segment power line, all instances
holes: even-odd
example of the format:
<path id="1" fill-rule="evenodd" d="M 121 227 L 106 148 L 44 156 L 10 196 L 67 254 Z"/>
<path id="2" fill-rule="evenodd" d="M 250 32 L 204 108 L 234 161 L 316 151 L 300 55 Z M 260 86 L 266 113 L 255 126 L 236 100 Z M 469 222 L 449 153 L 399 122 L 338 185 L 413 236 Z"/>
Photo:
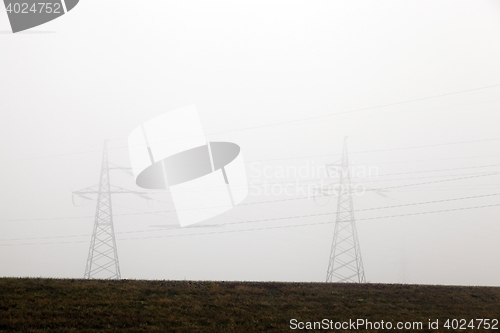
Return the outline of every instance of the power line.
<path id="1" fill-rule="evenodd" d="M 495 141 L 500 140 L 500 138 L 492 138 L 488 139 L 482 139 L 474 140 L 462 141 L 446 143 L 436 144 L 422 145 L 406 147 L 396 148 L 383 149 L 373 150 L 354 152 L 352 153 L 355 154 L 360 154 L 378 152 L 390 151 L 408 149 L 426 148 L 433 147 L 443 146 L 454 145 L 470 143 L 484 142 L 491 141 Z"/>
<path id="2" fill-rule="evenodd" d="M 317 225 L 329 224 L 333 224 L 335 221 L 327 221 L 329 222 L 307 223 L 295 225 L 283 226 L 267 227 L 248 229 L 231 230 L 214 232 L 200 233 L 196 233 L 176 235 L 156 236 L 147 237 L 127 238 L 119 239 L 122 240 L 132 240 L 141 239 L 160 238 L 164 238 L 190 236 L 198 235 L 217 234 L 229 233 L 234 232 L 239 232 L 252 231 L 273 229 L 288 228 L 308 226 Z M 357 221 L 370 220 L 382 219 L 400 217 L 431 214 L 447 212 L 468 210 L 475 209 L 483 208 L 494 207 L 500 206 L 500 204 L 494 204 L 490 205 L 476 206 L 460 208 L 443 210 L 429 211 L 414 213 L 391 215 L 386 216 L 365 218 L 357 219 Z"/>
<path id="3" fill-rule="evenodd" d="M 499 138 L 495 138 L 483 139 L 464 141 L 435 144 L 393 148 L 370 150 L 354 152 L 350 154 L 362 154 L 378 152 L 400 150 L 435 147 L 442 146 L 472 143 L 492 141 L 496 141 L 500 140 L 500 136 Z M 0 163 L 5 162 L 9 162 L 26 161 L 60 157 L 84 154 L 100 152 L 100 150 L 87 150 L 89 151 L 84 151 L 72 153 L 67 153 L 28 158 L 8 160 L 0 161 Z M 304 156 L 288 157 L 267 159 L 251 160 L 244 161 L 248 163 L 268 161 L 309 158 L 326 157 L 341 155 L 336 153 L 329 154 L 309 155 Z M 440 160 L 457 159 L 480 158 L 485 157 L 500 156 L 500 154 L 493 154 L 495 155 L 474 156 L 470 156 L 451 158 L 429 159 L 421 160 L 399 161 L 379 163 L 377 164 L 410 162 L 429 161 Z M 129 146 L 123 146 L 121 147 L 109 148 L 109 150 L 126 148 Z"/>
<path id="4" fill-rule="evenodd" d="M 445 171 L 449 171 L 471 169 L 493 167 L 500 166 L 500 164 L 495 164 L 493 165 L 487 165 L 470 167 L 456 168 L 442 169 L 428 170 L 408 172 L 394 173 L 383 174 L 379 174 L 374 177 L 351 177 L 354 178 L 358 178 L 362 179 L 373 178 L 384 176 L 395 175 L 399 175 L 419 173 L 438 172 Z M 456 176 L 469 175 L 486 174 L 484 173 L 465 173 L 467 174 L 451 175 L 440 175 L 420 177 L 399 178 L 387 179 L 381 179 L 366 181 L 362 182 L 373 182 L 394 181 L 416 179 L 421 179 L 434 178 Z M 312 179 L 308 179 L 288 181 L 276 182 L 266 182 L 259 185 L 252 185 L 255 186 L 259 186 L 281 184 L 311 183 L 319 181 L 325 180 L 325 178 L 316 178 Z"/>
<path id="5" fill-rule="evenodd" d="M 449 160 L 470 159 L 484 158 L 491 157 L 499 157 L 500 155 L 500 154 L 489 154 L 489 155 L 467 156 L 455 157 L 441 158 L 425 159 L 405 160 L 393 161 L 379 162 L 375 164 L 379 165 L 388 164 L 409 163 L 421 162 L 432 161 L 442 161 Z M 365 163 L 363 164 L 353 164 L 356 165 L 368 165 Z"/>
<path id="6" fill-rule="evenodd" d="M 352 210 L 355 212 L 361 212 L 396 208 L 416 206 L 423 205 L 457 201 L 500 196 L 500 193 L 494 193 L 492 194 L 488 194 L 455 198 L 444 199 L 413 203 L 366 208 Z M 320 213 L 289 216 L 285 217 L 271 218 L 252 220 L 237 222 L 232 222 L 217 224 L 217 226 L 228 226 L 252 223 L 257 223 L 274 221 L 287 220 L 299 218 L 305 218 L 335 215 L 338 212 L 327 212 L 325 213 Z M 90 236 L 87 234 L 82 234 L 78 235 L 56 236 L 10 239 L 0 239 L 0 241 L 18 241 L 25 240 L 48 239 L 69 238 L 86 237 Z M 115 234 L 130 234 L 150 232 L 157 232 L 162 230 L 137 230 L 135 231 L 116 232 Z M 182 228 L 178 227 L 177 230 L 184 230 L 187 228 Z"/>
<path id="7" fill-rule="evenodd" d="M 395 175 L 406 174 L 422 173 L 433 172 L 452 171 L 457 170 L 474 169 L 478 168 L 495 167 L 500 166 L 500 164 L 491 164 L 487 165 L 484 165 L 467 167 L 453 168 L 442 169 L 426 170 L 417 171 L 405 172 L 393 173 L 376 175 L 379 176 Z"/>
<path id="8" fill-rule="evenodd" d="M 500 172 L 490 173 L 469 173 L 454 175 L 440 175 L 420 177 L 396 178 L 390 179 L 386 179 L 366 180 L 359 184 L 365 183 L 378 182 L 385 182 L 406 180 L 417 179 L 423 179 L 434 178 L 464 176 L 478 177 L 491 175 L 500 174 Z M 252 185 L 250 186 L 258 187 L 274 185 L 287 184 L 308 183 L 312 183 L 325 180 L 324 178 L 314 178 L 316 179 L 296 180 L 292 181 L 272 182 L 268 183 L 268 182 Z M 377 176 L 397 175 L 402 174 L 423 173 L 428 172 L 447 171 L 478 168 L 500 166 L 500 164 L 493 165 L 487 165 L 470 167 L 458 168 L 443 169 L 423 171 L 409 172 L 405 173 L 383 174 Z M 470 177 L 465 177 L 463 178 L 456 178 L 448 180 L 449 179 L 441 180 L 444 182 L 454 180 L 467 179 Z M 147 192 L 150 193 L 160 193 L 169 192 L 165 190 L 166 191 L 161 191 Z M 152 199 L 151 200 L 163 203 L 167 201 Z M 425 183 L 418 183 L 416 184 L 408 184 L 411 185 L 419 185 Z M 383 189 L 389 189 L 393 187 L 380 188 Z M 369 177 L 358 177 L 364 179 Z M 424 184 L 435 183 L 433 182 L 429 182 Z M 435 182 L 441 182 L 440 180 Z M 407 186 L 406 184 L 401 186 Z M 379 190 L 378 188 L 373 190 Z M 203 187 L 204 190 L 206 187 Z"/>
<path id="9" fill-rule="evenodd" d="M 370 153 L 387 151 L 402 150 L 424 148 L 428 148 L 442 146 L 455 145 L 462 144 L 483 142 L 492 141 L 496 141 L 500 140 L 500 137 L 496 138 L 481 139 L 464 141 L 453 142 L 434 144 L 413 146 L 403 147 L 399 147 L 382 149 L 378 149 L 362 151 L 356 151 L 349 154 L 363 154 Z M 328 154 L 312 155 L 292 157 L 278 158 L 267 159 L 251 160 L 245 161 L 248 163 L 266 161 L 282 160 L 291 159 L 311 158 L 318 157 L 328 157 L 340 155 L 339 153 L 332 153 Z M 477 156 L 467 157 L 457 157 L 460 158 L 472 158 L 481 157 L 500 156 L 498 153 L 494 155 Z M 442 159 L 427 159 L 425 160 L 421 160 L 401 161 L 403 162 L 414 162 L 419 161 L 438 160 Z M 399 163 L 400 161 L 396 161 L 395 163 Z"/>
<path id="10" fill-rule="evenodd" d="M 421 179 L 438 178 L 449 177 L 453 176 L 454 177 L 458 176 L 473 175 L 483 175 L 488 173 L 480 172 L 476 172 L 474 173 L 466 173 L 450 175 L 437 175 L 429 176 L 431 175 L 420 177 L 414 177 L 398 178 L 382 179 L 378 179 L 362 181 L 357 182 L 357 184 L 371 183 L 378 182 L 390 182 L 408 180 Z"/>
<path id="11" fill-rule="evenodd" d="M 310 120 L 321 119 L 329 117 L 377 109 L 393 106 L 411 103 L 421 101 L 466 93 L 499 87 L 500 87 L 500 83 L 492 85 L 463 90 L 447 93 L 434 95 L 402 101 L 390 103 L 374 106 L 334 113 L 311 117 L 306 117 L 294 120 L 284 121 L 261 125 L 237 129 L 229 130 L 207 134 L 208 135 L 214 135 L 249 130 L 273 126 L 285 124 L 301 122 Z M 3 162 L 24 161 L 67 156 L 99 152 L 101 150 L 91 150 L 85 151 L 59 154 L 36 157 L 19 159 L 5 161 L 0 161 L 0 163 Z M 122 146 L 109 149 L 124 149 L 129 147 L 127 146 Z M 485 141 L 492 140 L 499 140 L 500 138 L 494 139 L 485 139 Z M 353 152 L 353 154 L 360 153 L 365 153 L 363 152 Z M 407 149 L 405 148 L 394 148 L 397 149 Z M 382 152 L 387 150 L 378 150 Z M 370 153 L 375 151 L 366 151 Z M 416 147 L 408 147 L 411 148 L 418 148 Z M 479 142 L 484 140 L 478 140 Z M 336 153 L 331 155 L 337 155 Z"/>
<path id="12" fill-rule="evenodd" d="M 306 117 L 298 119 L 286 121 L 277 122 L 268 124 L 260 125 L 237 129 L 222 131 L 214 133 L 207 134 L 207 136 L 250 130 L 273 126 L 300 122 L 319 119 L 346 114 L 354 113 L 371 110 L 393 106 L 406 104 L 421 101 L 465 93 L 493 88 L 500 87 L 500 83 L 492 85 L 469 89 L 457 91 L 449 93 L 440 94 L 418 98 L 397 102 L 362 108 L 346 111 L 317 116 L 311 117 Z M 125 145 L 124 147 L 114 148 L 116 149 L 123 148 L 127 148 Z"/>
<path id="13" fill-rule="evenodd" d="M 496 194 L 491 194 L 475 196 L 438 200 L 424 202 L 396 205 L 358 209 L 353 210 L 353 212 L 360 212 L 377 210 L 386 209 L 406 207 L 421 205 L 430 204 L 440 203 L 474 199 L 488 197 L 499 196 L 500 193 L 494 193 Z M 218 224 L 220 226 L 235 225 L 249 223 L 266 222 L 278 220 L 285 220 L 295 218 L 306 218 L 333 215 L 338 212 L 328 212 L 326 213 L 318 213 L 314 214 L 298 215 L 289 217 L 273 218 L 256 220 L 239 222 L 232 222 L 228 223 Z"/>
<path id="14" fill-rule="evenodd" d="M 263 125 L 255 126 L 239 129 L 230 130 L 214 133 L 208 135 L 222 134 L 239 131 L 246 130 L 256 129 L 266 127 L 293 123 L 319 119 L 345 114 L 349 114 L 354 113 L 371 110 L 387 107 L 411 103 L 421 101 L 465 93 L 493 88 L 500 87 L 500 84 L 494 84 L 496 85 L 491 85 L 448 93 L 441 94 L 418 98 L 397 102 L 362 108 L 341 112 L 311 117 L 307 117 L 299 119 L 272 123 Z"/>
<path id="15" fill-rule="evenodd" d="M 265 227 L 246 229 L 240 229 L 211 232 L 199 233 L 181 234 L 171 235 L 153 236 L 129 238 L 120 238 L 119 241 L 132 240 L 153 239 L 194 236 L 218 234 L 222 234 L 240 232 L 256 231 L 276 229 L 280 229 L 311 226 L 322 225 L 326 225 L 336 223 L 333 221 L 328 221 L 324 222 L 318 222 L 281 226 Z M 428 211 L 413 213 L 383 216 L 357 219 L 357 221 L 383 219 L 409 216 L 433 214 L 456 211 L 460 211 L 484 208 L 496 207 L 500 206 L 500 204 L 493 204 L 491 205 L 476 206 L 442 210 Z M 66 242 L 33 243 L 11 244 L 0 244 L 0 246 L 14 246 L 37 245 L 69 244 L 80 243 L 86 243 L 86 241 L 68 241 Z"/>
<path id="16" fill-rule="evenodd" d="M 401 150 L 422 148 L 452 145 L 471 143 L 483 142 L 490 141 L 496 141 L 500 140 L 500 136 L 499 138 L 493 138 L 463 141 L 445 143 L 425 145 L 392 148 L 372 150 L 353 152 L 350 154 L 361 154 L 385 151 Z M 89 151 L 84 151 L 51 155 L 37 157 L 7 160 L 0 161 L 0 163 L 4 162 L 8 162 L 25 161 L 43 159 L 77 155 L 92 153 L 101 152 L 100 150 L 87 150 Z M 304 156 L 288 157 L 267 159 L 251 160 L 245 161 L 245 163 L 259 162 L 264 161 L 282 160 L 293 159 L 309 158 L 318 157 L 327 157 L 341 155 L 337 153 L 329 153 L 331 154 L 309 155 Z M 460 158 L 474 158 L 494 156 L 500 156 L 497 154 L 495 155 L 476 156 L 468 157 L 457 157 Z M 120 146 L 122 147 L 109 148 L 109 150 L 117 149 L 121 149 L 128 148 L 128 146 Z M 428 161 L 426 160 L 413 160 L 407 162 L 424 161 Z M 432 160 L 442 160 L 440 159 L 429 159 Z M 393 163 L 400 163 L 398 161 Z"/>
<path id="17" fill-rule="evenodd" d="M 488 173 L 471 176 L 449 179 L 428 182 L 416 183 L 395 186 L 385 187 L 374 189 L 367 189 L 364 191 L 375 191 L 384 190 L 407 187 L 423 185 L 445 182 L 468 179 L 476 178 L 495 175 L 500 174 L 500 172 L 496 172 L 494 173 Z M 79 217 L 59 217 L 38 219 L 18 219 L 4 220 L 0 221 L 1 222 L 11 222 L 34 221 L 64 220 L 71 219 L 81 219 L 95 217 L 93 216 L 83 216 Z M 248 203 L 243 203 L 237 206 L 243 206 L 261 204 L 265 204 L 279 202 L 291 201 L 305 199 L 310 199 L 310 196 L 305 196 L 301 197 L 297 197 L 282 199 L 263 201 L 254 202 Z M 123 214 L 114 214 L 114 216 L 141 215 L 143 213 L 125 213 Z M 149 212 L 143 212 L 149 214 L 153 214 L 165 212 L 174 212 L 177 210 L 161 210 L 163 211 Z M 155 200 L 163 203 L 167 203 L 163 201 Z M 214 206 L 209 208 L 215 208 Z"/>

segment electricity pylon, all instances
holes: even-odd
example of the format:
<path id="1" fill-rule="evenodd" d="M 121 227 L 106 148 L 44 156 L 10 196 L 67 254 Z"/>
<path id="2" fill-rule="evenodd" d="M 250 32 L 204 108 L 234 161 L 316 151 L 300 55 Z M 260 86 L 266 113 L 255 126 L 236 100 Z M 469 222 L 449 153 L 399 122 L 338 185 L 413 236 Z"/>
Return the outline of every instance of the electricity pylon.
<path id="1" fill-rule="evenodd" d="M 340 179 L 337 192 L 338 198 L 335 226 L 327 273 L 326 282 L 346 282 L 365 283 L 365 276 L 355 221 L 349 167 L 347 147 L 347 136 L 344 139 L 341 165 L 335 166 L 340 168 Z"/>
<path id="2" fill-rule="evenodd" d="M 72 193 L 84 198 L 90 199 L 84 195 L 91 194 L 97 194 L 97 203 L 93 231 L 88 256 L 84 277 L 86 279 L 120 279 L 121 277 L 113 221 L 112 204 L 111 195 L 119 193 L 130 193 L 145 197 L 143 192 L 130 191 L 122 188 L 111 185 L 110 181 L 109 170 L 114 169 L 118 169 L 127 170 L 127 168 L 115 167 L 109 167 L 107 147 L 107 142 L 105 142 L 102 158 L 100 181 L 97 190 L 92 188 L 88 188 Z"/>

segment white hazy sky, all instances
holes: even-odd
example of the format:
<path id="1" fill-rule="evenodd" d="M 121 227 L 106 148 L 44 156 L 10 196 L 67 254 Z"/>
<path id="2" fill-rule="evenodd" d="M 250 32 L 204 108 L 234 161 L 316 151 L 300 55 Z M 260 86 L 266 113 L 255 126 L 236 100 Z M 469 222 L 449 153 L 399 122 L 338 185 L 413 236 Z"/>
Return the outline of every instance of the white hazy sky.
<path id="1" fill-rule="evenodd" d="M 142 122 L 176 108 L 196 104 L 207 138 L 239 144 L 246 162 L 249 183 L 298 181 L 312 185 L 317 177 L 279 176 L 282 168 L 316 168 L 339 160 L 343 137 L 348 134 L 351 163 L 378 168 L 378 176 L 353 179 L 360 185 L 378 188 L 420 183 L 428 184 L 394 188 L 383 197 L 370 193 L 354 197 L 355 210 L 470 197 L 477 198 L 355 212 L 366 276 L 369 282 L 484 285 L 500 285 L 500 194 L 500 138 L 500 1 L 197 1 L 113 1 L 81 0 L 79 6 L 63 17 L 23 33 L 11 34 L 6 12 L 0 8 L 0 276 L 83 277 L 92 228 L 95 202 L 72 201 L 71 192 L 98 183 L 103 139 L 110 138 L 110 160 L 119 165 L 130 166 L 126 137 Z M 114 196 L 115 227 L 122 277 L 132 279 L 250 280 L 265 281 L 325 281 L 334 224 L 289 227 L 293 225 L 334 221 L 334 215 L 275 219 L 336 211 L 335 198 L 323 206 L 309 199 L 283 200 L 302 196 L 252 192 L 241 206 L 207 222 L 211 224 L 266 220 L 216 228 L 170 229 L 157 226 L 178 224 L 173 208 L 166 193 L 155 194 L 153 203 L 128 195 Z M 126 174 L 112 173 L 112 184 L 140 190 Z M 396 217 L 390 216 L 485 206 L 491 207 Z M 443 182 L 437 181 L 471 176 L 481 177 Z"/>

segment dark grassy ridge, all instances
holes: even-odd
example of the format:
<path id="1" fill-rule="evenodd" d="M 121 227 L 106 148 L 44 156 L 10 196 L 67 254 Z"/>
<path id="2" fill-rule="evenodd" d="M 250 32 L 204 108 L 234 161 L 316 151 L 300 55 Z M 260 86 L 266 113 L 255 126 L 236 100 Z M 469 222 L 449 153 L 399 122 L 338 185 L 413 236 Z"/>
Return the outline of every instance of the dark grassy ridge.
<path id="1" fill-rule="evenodd" d="M 439 319 L 441 326 L 446 319 L 500 318 L 500 288 L 490 287 L 462 287 L 364 284 L 279 283 L 217 282 L 163 281 L 138 281 L 130 280 L 112 281 L 88 280 L 25 279 L 3 278 L 0 282 L 0 331 L 41 332 L 297 332 L 290 329 L 290 319 L 295 318 L 301 321 L 320 321 L 325 318 L 336 321 L 346 321 L 359 318 L 374 321 L 422 321 L 425 329 L 415 332 L 432 332 L 426 328 L 429 319 Z M 459 330 L 447 330 L 440 327 L 440 332 L 459 332 Z M 477 331 L 500 332 L 500 330 L 473 330 Z"/>

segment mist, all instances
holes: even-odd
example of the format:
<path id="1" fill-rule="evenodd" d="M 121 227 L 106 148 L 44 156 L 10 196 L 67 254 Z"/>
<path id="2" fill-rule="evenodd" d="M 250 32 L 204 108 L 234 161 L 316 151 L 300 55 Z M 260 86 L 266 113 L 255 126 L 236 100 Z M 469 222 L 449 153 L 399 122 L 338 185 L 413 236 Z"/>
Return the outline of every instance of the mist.
<path id="1" fill-rule="evenodd" d="M 7 14 L 0 10 L 0 276 L 83 278 L 90 245 L 97 195 L 83 198 L 72 193 L 99 183 L 104 140 L 108 140 L 109 162 L 130 169 L 129 134 L 146 121 L 180 108 L 195 105 L 207 141 L 233 142 L 240 147 L 248 183 L 248 196 L 227 212 L 188 227 L 181 227 L 169 190 L 148 190 L 138 186 L 134 177 L 119 170 L 110 170 L 111 185 L 146 193 L 149 199 L 132 194 L 112 194 L 114 228 L 122 279 L 282 281 L 325 281 L 336 218 L 337 198 L 334 194 L 318 195 L 318 188 L 339 182 L 339 176 L 328 172 L 327 164 L 339 164 L 346 136 L 352 183 L 358 187 L 353 199 L 357 231 L 367 282 L 461 285 L 499 285 L 500 141 L 500 4 L 496 1 L 317 1 L 313 2 L 293 1 L 108 1 L 84 0 L 69 14 L 24 33 L 10 34 Z"/>

